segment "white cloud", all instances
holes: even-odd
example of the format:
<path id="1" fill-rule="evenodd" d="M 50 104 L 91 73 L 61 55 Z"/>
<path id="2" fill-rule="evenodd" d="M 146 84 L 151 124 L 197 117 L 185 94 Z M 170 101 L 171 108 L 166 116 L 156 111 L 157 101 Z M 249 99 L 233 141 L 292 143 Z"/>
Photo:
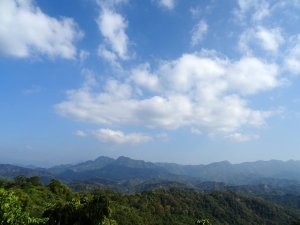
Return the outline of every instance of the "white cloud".
<path id="1" fill-rule="evenodd" d="M 83 76 L 85 80 L 82 86 L 82 88 L 86 89 L 87 90 L 88 90 L 93 87 L 98 85 L 97 84 L 96 75 L 91 70 L 83 68 L 81 71 L 81 73 Z"/>
<path id="2" fill-rule="evenodd" d="M 175 6 L 175 0 L 156 0 L 160 6 L 164 7 L 170 10 L 174 8 Z"/>
<path id="3" fill-rule="evenodd" d="M 266 17 L 270 16 L 270 7 L 268 2 L 264 1 L 259 1 L 259 3 L 257 4 L 256 5 L 256 10 L 253 15 L 252 17 L 254 21 L 259 21 L 265 18 Z M 258 4 L 260 5 L 258 6 L 257 6 Z"/>
<path id="4" fill-rule="evenodd" d="M 137 85 L 152 91 L 159 90 L 160 88 L 159 80 L 157 76 L 153 74 L 149 71 L 149 64 L 145 64 L 135 68 L 131 71 L 132 75 L 131 76 L 131 80 Z"/>
<path id="5" fill-rule="evenodd" d="M 95 131 L 94 132 L 93 130 L 92 135 L 104 143 L 124 144 L 138 144 L 148 142 L 152 140 L 153 139 L 149 136 L 144 134 L 138 133 L 133 133 L 125 134 L 122 132 L 117 130 L 105 129 L 100 129 Z"/>
<path id="6" fill-rule="evenodd" d="M 240 11 L 239 13 L 244 13 L 248 11 L 251 7 L 255 1 L 247 0 L 239 0 L 237 1 Z"/>
<path id="7" fill-rule="evenodd" d="M 262 27 L 259 26 L 254 29 L 248 29 L 243 32 L 240 37 L 239 43 L 239 47 L 241 51 L 241 52 L 245 53 L 252 54 L 252 49 L 258 46 L 259 47 L 264 50 L 273 53 L 277 53 L 280 47 L 283 43 L 284 42 L 284 38 L 282 34 L 280 29 L 278 28 L 269 29 Z"/>
<path id="8" fill-rule="evenodd" d="M 118 56 L 112 51 L 108 50 L 105 46 L 101 45 L 100 45 L 98 49 L 98 55 L 103 58 L 110 62 L 112 64 L 116 64 L 117 62 Z"/>
<path id="9" fill-rule="evenodd" d="M 255 41 L 255 33 L 253 29 L 248 29 L 241 33 L 240 37 L 239 38 L 238 47 L 241 52 L 245 55 L 251 55 L 252 53 L 252 49 L 250 48 L 250 44 L 254 39 Z"/>
<path id="10" fill-rule="evenodd" d="M 300 35 L 299 35 L 295 37 L 292 37 L 290 41 L 290 45 L 285 55 L 284 62 L 284 66 L 287 71 L 294 75 L 300 75 Z"/>
<path id="11" fill-rule="evenodd" d="M 86 137 L 87 136 L 86 132 L 85 132 L 81 130 L 78 130 L 74 132 L 74 135 L 80 137 Z"/>
<path id="12" fill-rule="evenodd" d="M 196 17 L 200 16 L 203 11 L 203 10 L 200 6 L 196 7 L 192 6 L 194 7 L 191 7 L 189 11 L 190 11 L 191 15 L 196 18 Z"/>
<path id="13" fill-rule="evenodd" d="M 0 53 L 10 56 L 17 57 L 28 57 L 37 54 L 43 54 L 52 57 L 60 57 L 68 59 L 71 59 L 75 57 L 77 52 L 75 45 L 74 46 L 75 41 L 82 37 L 82 33 L 72 19 L 66 18 L 57 19 L 44 14 L 39 7 L 34 4 L 31 0 L 0 0 Z"/>
<path id="14" fill-rule="evenodd" d="M 226 139 L 237 142 L 245 142 L 253 140 L 255 140 L 259 139 L 259 136 L 257 135 L 249 135 L 240 133 L 236 132 L 238 133 L 234 133 L 227 136 Z"/>
<path id="15" fill-rule="evenodd" d="M 112 8 L 106 7 L 102 7 L 100 14 L 97 20 L 97 23 L 100 31 L 105 40 L 107 47 L 100 46 L 99 52 L 102 56 L 110 61 L 115 60 L 116 55 L 123 60 L 128 58 L 128 39 L 127 35 L 125 31 L 127 27 L 127 23 L 123 16 L 118 13 Z"/>
<path id="16" fill-rule="evenodd" d="M 229 69 L 229 73 L 228 77 L 230 84 L 232 88 L 237 89 L 239 93 L 247 95 L 250 94 L 254 94 L 261 91 L 268 90 L 272 89 L 281 85 L 281 80 L 277 76 L 279 72 L 278 68 L 276 64 L 268 64 L 254 57 L 245 57 L 238 61 L 232 64 L 232 65 Z"/>
<path id="17" fill-rule="evenodd" d="M 193 28 L 192 33 L 191 44 L 194 46 L 199 44 L 203 39 L 208 30 L 208 23 L 207 25 L 206 21 L 202 20 Z"/>
<path id="18" fill-rule="evenodd" d="M 258 127 L 264 125 L 265 119 L 270 116 L 272 112 L 253 109 L 248 105 L 247 96 L 252 95 L 275 88 L 281 84 L 276 65 L 267 63 L 257 58 L 251 57 L 246 57 L 236 61 L 231 61 L 225 58 L 221 58 L 216 55 L 208 55 L 204 53 L 196 53 L 194 54 L 185 54 L 176 60 L 163 62 L 150 74 L 150 69 L 144 66 L 138 67 L 122 81 L 108 80 L 102 90 L 83 88 L 68 91 L 66 100 L 56 105 L 56 110 L 62 115 L 83 121 L 109 126 L 125 126 L 129 125 L 165 129 L 174 129 L 186 126 L 192 127 L 209 134 L 216 133 L 232 133 L 245 126 L 254 126 Z M 142 73 L 135 73 L 136 70 L 142 70 Z M 157 86 L 161 88 L 151 88 Z"/>
<path id="19" fill-rule="evenodd" d="M 265 29 L 266 28 L 259 27 L 256 33 L 256 36 L 261 42 L 262 47 L 266 50 L 276 52 L 279 48 L 279 46 L 283 43 L 284 39 L 281 33 L 280 29 L 277 28 L 269 30 Z"/>
<path id="20" fill-rule="evenodd" d="M 264 0 L 239 0 L 237 1 L 238 5 L 238 9 L 235 12 L 236 16 L 241 20 L 243 20 L 248 17 L 252 18 L 250 19 L 256 22 L 263 20 L 266 17 L 270 16 L 270 6 L 268 1 Z"/>

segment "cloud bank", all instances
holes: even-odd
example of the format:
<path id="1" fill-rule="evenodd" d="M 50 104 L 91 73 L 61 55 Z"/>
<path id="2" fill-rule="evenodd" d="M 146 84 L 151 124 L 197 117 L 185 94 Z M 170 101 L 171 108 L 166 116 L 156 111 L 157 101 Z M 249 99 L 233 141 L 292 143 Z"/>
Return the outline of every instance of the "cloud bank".
<path id="1" fill-rule="evenodd" d="M 101 91 L 85 85 L 78 89 L 68 91 L 66 100 L 56 105 L 56 109 L 61 115 L 84 121 L 106 126 L 120 126 L 133 125 L 151 128 L 172 129 L 188 126 L 203 130 L 211 134 L 229 133 L 238 131 L 242 126 L 253 126 L 258 127 L 263 125 L 272 112 L 254 109 L 248 104 L 247 97 L 278 87 L 281 83 L 277 66 L 253 57 L 246 57 L 236 61 L 232 61 L 226 58 L 221 58 L 216 55 L 199 52 L 201 53 L 185 54 L 174 60 L 162 62 L 160 66 L 152 71 L 149 65 L 141 65 L 131 70 L 129 77 L 122 81 L 114 79 L 108 79 Z"/>

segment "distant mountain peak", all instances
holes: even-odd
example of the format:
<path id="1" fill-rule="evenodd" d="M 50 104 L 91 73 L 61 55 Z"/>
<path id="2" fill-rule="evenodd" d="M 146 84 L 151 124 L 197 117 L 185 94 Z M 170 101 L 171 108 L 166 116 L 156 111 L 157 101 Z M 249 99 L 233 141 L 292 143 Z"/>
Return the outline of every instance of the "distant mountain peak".
<path id="1" fill-rule="evenodd" d="M 119 156 L 117 159 L 118 161 L 127 160 L 135 160 L 128 157 L 123 156 Z"/>
<path id="2" fill-rule="evenodd" d="M 94 161 L 96 161 L 109 160 L 114 161 L 115 159 L 105 156 L 101 156 L 97 157 Z"/>
<path id="3" fill-rule="evenodd" d="M 223 161 L 211 163 L 205 166 L 208 167 L 229 167 L 234 165 L 235 164 L 231 164 L 229 161 L 225 160 L 226 161 Z"/>

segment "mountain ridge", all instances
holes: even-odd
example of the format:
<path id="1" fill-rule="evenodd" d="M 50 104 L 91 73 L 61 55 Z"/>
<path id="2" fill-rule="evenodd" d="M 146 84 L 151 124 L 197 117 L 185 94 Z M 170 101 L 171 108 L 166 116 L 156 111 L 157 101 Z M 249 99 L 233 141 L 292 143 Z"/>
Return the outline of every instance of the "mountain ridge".
<path id="1" fill-rule="evenodd" d="M 233 164 L 227 161 L 216 162 L 204 165 L 184 165 L 173 163 L 156 163 L 133 159 L 123 156 L 121 156 L 116 159 L 104 156 L 100 156 L 94 160 L 90 160 L 72 165 L 60 165 L 49 168 L 28 168 L 6 164 L 0 164 L 0 176 L 8 178 L 12 178 L 17 175 L 32 176 L 43 176 L 49 179 L 55 177 L 68 182 L 75 180 L 81 180 L 98 179 L 113 180 L 117 181 L 135 179 L 145 180 L 152 179 L 161 179 L 184 182 L 197 181 L 204 181 L 223 182 L 232 185 L 243 185 L 257 183 L 262 180 L 273 179 L 278 179 L 300 181 L 300 161 L 292 160 L 284 161 L 276 160 L 248 162 Z"/>

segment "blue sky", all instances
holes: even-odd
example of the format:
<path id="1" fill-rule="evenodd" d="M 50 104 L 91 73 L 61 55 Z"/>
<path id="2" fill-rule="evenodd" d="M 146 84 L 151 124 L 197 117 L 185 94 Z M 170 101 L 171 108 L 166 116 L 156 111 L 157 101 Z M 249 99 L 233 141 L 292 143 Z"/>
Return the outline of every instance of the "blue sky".
<path id="1" fill-rule="evenodd" d="M 75 0 L 0 0 L 0 156 L 0 163 L 32 164 L 42 166 L 49 166 L 62 163 L 73 163 L 95 158 L 101 155 L 116 157 L 123 155 L 148 161 L 173 162 L 185 164 L 197 164 L 225 160 L 235 162 L 276 159 L 287 160 L 291 159 L 300 160 L 299 146 L 300 98 L 299 92 L 300 54 L 300 2 L 296 0 L 287 1 L 263 0 L 230 0 L 226 1 L 206 0 Z"/>

